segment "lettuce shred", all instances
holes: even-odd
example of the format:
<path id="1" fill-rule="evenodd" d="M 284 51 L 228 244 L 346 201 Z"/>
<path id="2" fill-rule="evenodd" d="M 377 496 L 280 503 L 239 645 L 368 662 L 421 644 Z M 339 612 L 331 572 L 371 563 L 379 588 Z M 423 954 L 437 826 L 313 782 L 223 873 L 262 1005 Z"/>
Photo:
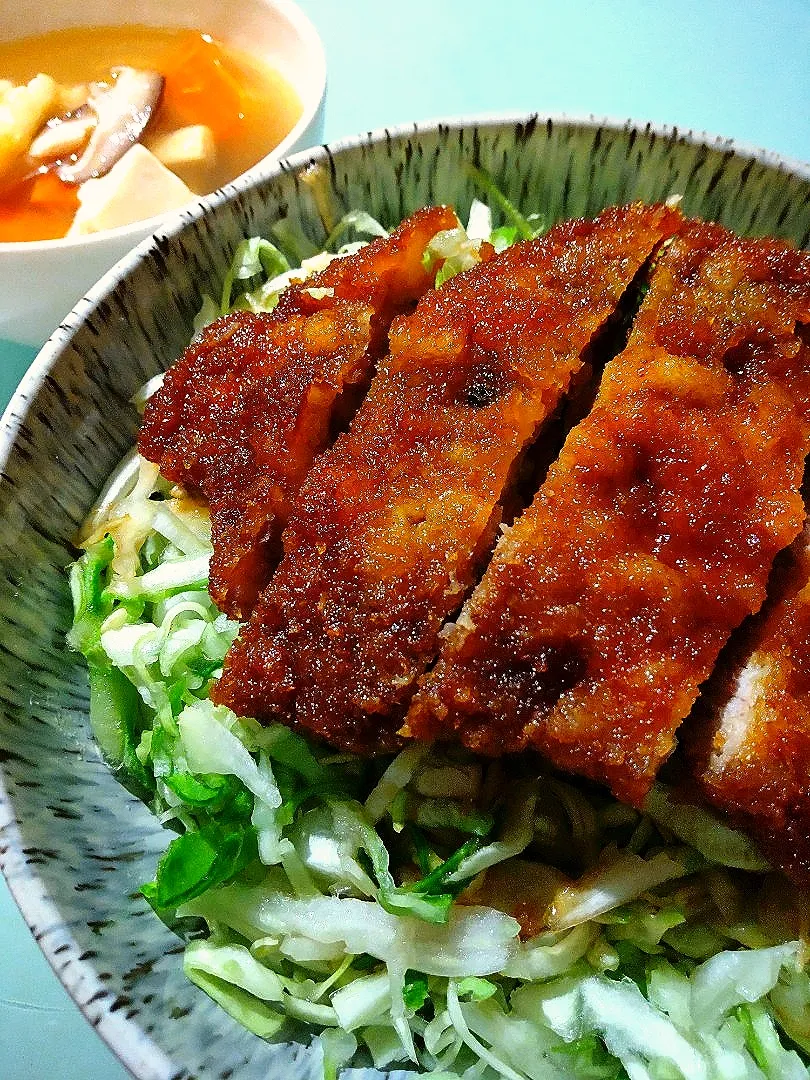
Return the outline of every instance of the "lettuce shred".
<path id="1" fill-rule="evenodd" d="M 351 254 L 371 238 L 388 236 L 388 231 L 366 211 L 353 210 L 343 216 L 326 239 L 323 251 L 318 252 L 302 249 L 280 222 L 275 228 L 273 240 L 256 236 L 241 241 L 236 250 L 217 299 L 205 294 L 194 327 L 196 333 L 216 318 L 236 310 L 267 312 L 274 308 L 283 289 L 294 281 L 301 281 L 324 268 L 332 259 Z"/>
<path id="2" fill-rule="evenodd" d="M 408 747 L 392 759 L 371 761 L 333 752 L 280 725 L 264 726 L 212 704 L 207 696 L 239 627 L 216 610 L 207 593 L 210 528 L 206 507 L 161 479 L 153 465 L 131 456 L 112 480 L 84 530 L 82 555 L 69 571 L 75 616 L 68 643 L 86 657 L 91 682 L 91 726 L 109 767 L 176 833 L 142 893 L 157 912 L 188 939 L 183 963 L 188 977 L 259 1038 L 282 1038 L 292 1020 L 317 1029 L 324 1078 L 353 1075 L 349 1063 L 417 1069 L 436 1077 L 566 1078 L 676 1080 L 807 1078 L 810 1049 L 810 977 L 800 933 L 802 914 L 748 841 L 703 810 L 678 805 L 666 787 L 656 786 L 643 814 L 619 803 L 593 784 L 562 777 L 533 760 L 485 761 L 459 748 Z M 269 311 L 284 285 L 386 230 L 365 213 L 352 212 L 338 224 L 329 240 L 336 253 L 310 253 L 295 270 L 277 244 L 254 238 L 240 246 L 218 302 L 206 298 L 199 324 L 237 306 Z M 475 201 L 468 226 L 436 236 L 424 258 L 438 267 L 437 286 L 477 261 L 485 240 L 499 248 L 540 228 L 494 198 L 507 224 L 495 227 L 489 206 Z"/>

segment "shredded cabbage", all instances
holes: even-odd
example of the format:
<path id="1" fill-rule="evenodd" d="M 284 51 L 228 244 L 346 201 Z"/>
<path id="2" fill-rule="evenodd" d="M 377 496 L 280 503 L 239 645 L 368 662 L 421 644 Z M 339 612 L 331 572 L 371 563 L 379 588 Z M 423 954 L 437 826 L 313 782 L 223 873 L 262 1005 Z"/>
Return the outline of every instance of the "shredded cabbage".
<path id="1" fill-rule="evenodd" d="M 206 592 L 211 530 L 206 507 L 162 480 L 154 466 L 131 455 L 109 483 L 83 530 L 83 553 L 69 573 L 75 616 L 68 642 L 88 659 L 92 723 L 101 752 L 120 778 L 176 831 L 143 894 L 163 918 L 194 929 L 183 959 L 187 976 L 259 1038 L 282 1038 L 289 1018 L 316 1027 L 324 1078 L 369 1074 L 344 1067 L 353 1062 L 383 1068 L 412 1066 L 435 1077 L 625 1080 L 807 1079 L 810 1050 L 810 983 L 803 946 L 791 935 L 792 901 L 785 892 L 782 920 L 761 916 L 758 895 L 766 866 L 750 842 L 703 810 L 678 804 L 666 787 L 656 786 L 642 815 L 590 785 L 538 770 L 537 762 L 488 762 L 458 749 L 411 746 L 382 763 L 333 753 L 287 728 L 236 716 L 207 698 L 239 626 L 218 612 Z M 206 297 L 197 326 L 237 306 L 269 311 L 290 280 L 301 280 L 386 229 L 363 212 L 353 211 L 335 225 L 325 252 L 294 250 L 281 227 L 270 240 L 253 238 L 240 245 L 218 301 Z M 541 228 L 536 216 L 525 217 L 475 173 L 492 207 L 473 202 L 468 225 L 438 235 L 425 253 L 426 265 L 438 265 L 436 286 L 479 261 L 485 241 L 498 249 Z"/>

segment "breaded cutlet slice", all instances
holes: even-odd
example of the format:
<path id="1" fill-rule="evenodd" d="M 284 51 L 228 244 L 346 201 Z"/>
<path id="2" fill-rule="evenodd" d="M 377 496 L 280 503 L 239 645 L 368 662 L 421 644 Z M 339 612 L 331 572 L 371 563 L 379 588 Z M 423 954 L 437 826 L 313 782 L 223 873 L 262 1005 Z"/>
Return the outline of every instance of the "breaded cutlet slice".
<path id="1" fill-rule="evenodd" d="M 415 313 L 392 326 L 390 349 L 353 424 L 316 463 L 302 489 L 284 535 L 284 559 L 231 652 L 213 696 L 243 714 L 287 718 L 343 748 L 369 753 L 391 747 L 418 678 L 436 654 L 440 629 L 473 585 L 492 546 L 519 462 L 583 365 L 583 354 L 656 246 L 679 226 L 683 218 L 672 209 L 639 205 L 607 210 L 592 221 L 570 221 L 450 280 L 421 300 Z"/>
<path id="2" fill-rule="evenodd" d="M 377 360 L 387 350 L 387 333 L 394 316 L 412 309 L 419 297 L 432 286 L 437 268 L 422 261 L 429 241 L 439 232 L 459 225 L 453 210 L 439 207 L 418 211 L 386 238 L 379 238 L 350 256 L 333 260 L 325 269 L 283 292 L 274 311 L 264 315 L 240 311 L 214 321 L 170 369 L 161 388 L 148 402 L 138 443 L 141 454 L 158 464 L 164 477 L 202 493 L 210 504 L 213 548 L 209 589 L 216 604 L 234 618 L 246 617 L 280 556 L 280 535 L 289 514 L 290 505 L 315 456 L 329 444 L 331 429 L 345 419 L 367 388 Z"/>
<path id="3" fill-rule="evenodd" d="M 753 620 L 724 665 L 717 671 L 684 728 L 683 741 L 689 766 L 689 793 L 695 784 L 708 801 L 723 811 L 741 828 L 756 840 L 770 861 L 804 887 L 810 886 L 810 623 L 810 524 L 806 524 L 785 562 L 774 575 L 767 603 L 760 616 Z M 810 349 L 805 349 L 805 362 L 810 368 Z"/>
<path id="4" fill-rule="evenodd" d="M 673 749 L 676 732 L 731 632 L 763 603 L 771 561 L 798 533 L 805 517 L 800 492 L 804 460 L 810 446 L 810 368 L 795 326 L 810 313 L 810 256 L 772 240 L 740 240 L 717 225 L 691 222 L 661 254 L 625 350 L 607 365 L 593 410 L 571 433 L 533 503 L 501 541 L 483 579 L 467 603 L 408 714 L 404 733 L 420 739 L 455 739 L 486 755 L 535 748 L 562 768 L 607 783 L 619 798 L 640 806 L 660 766 Z"/>

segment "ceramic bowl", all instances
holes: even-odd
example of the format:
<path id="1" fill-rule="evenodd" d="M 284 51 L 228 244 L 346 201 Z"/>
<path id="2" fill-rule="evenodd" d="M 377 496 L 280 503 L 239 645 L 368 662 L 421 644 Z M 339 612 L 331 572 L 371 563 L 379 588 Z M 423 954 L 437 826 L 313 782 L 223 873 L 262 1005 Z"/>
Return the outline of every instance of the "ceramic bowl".
<path id="1" fill-rule="evenodd" d="M 192 28 L 206 31 L 218 39 L 265 60 L 285 77 L 301 101 L 302 113 L 295 126 L 273 152 L 262 159 L 245 176 L 292 151 L 316 143 L 322 135 L 326 69 L 323 47 L 312 24 L 291 0 L 240 0 L 226 5 L 216 0 L 139 0 L 136 6 L 126 0 L 61 0 L 57 5 L 5 5 L 0 12 L 0 40 L 11 40 L 66 27 L 131 24 Z M 118 260 L 151 233 L 169 214 L 85 237 L 17 243 L 0 243 L 0 337 L 39 347 L 74 303 Z"/>
<path id="2" fill-rule="evenodd" d="M 362 207 L 390 225 L 421 205 L 444 200 L 465 213 L 475 192 L 466 165 L 481 165 L 515 204 L 557 218 L 594 213 L 609 203 L 682 194 L 685 212 L 719 220 L 743 233 L 782 235 L 807 248 L 810 243 L 810 170 L 733 144 L 640 125 L 527 116 L 389 131 L 294 156 L 255 181 L 240 181 L 140 246 L 79 303 L 36 360 L 2 420 L 0 527 L 0 860 L 14 895 L 48 959 L 87 1018 L 140 1080 L 291 1080 L 318 1075 L 314 1051 L 301 1044 L 270 1045 L 247 1033 L 183 977 L 180 941 L 156 918 L 136 890 L 150 877 L 169 836 L 103 765 L 89 735 L 87 677 L 81 661 L 64 646 L 71 610 L 63 567 L 72 559 L 71 539 L 112 468 L 134 443 L 138 418 L 129 398 L 140 385 L 177 356 L 187 341 L 202 292 L 215 294 L 238 241 L 284 218 L 288 228 L 320 247 L 334 220 L 350 207 Z"/>

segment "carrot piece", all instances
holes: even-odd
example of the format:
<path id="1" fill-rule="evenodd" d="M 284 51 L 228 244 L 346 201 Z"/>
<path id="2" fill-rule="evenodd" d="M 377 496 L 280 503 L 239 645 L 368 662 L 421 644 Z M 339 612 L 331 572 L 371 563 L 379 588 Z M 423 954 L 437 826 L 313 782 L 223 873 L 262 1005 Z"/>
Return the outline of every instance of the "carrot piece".
<path id="1" fill-rule="evenodd" d="M 0 242 L 18 242 L 60 238 L 66 235 L 78 207 L 78 197 L 75 188 L 65 184 L 52 174 L 44 174 L 36 177 L 33 181 L 20 186 L 0 200 Z"/>
<path id="2" fill-rule="evenodd" d="M 162 106 L 183 124 L 204 124 L 211 128 L 216 139 L 225 139 L 232 136 L 240 123 L 244 109 L 244 94 L 238 79 L 238 70 L 218 44 L 209 35 L 191 32 L 182 36 L 179 43 L 166 57 L 160 68 L 165 80 Z"/>

